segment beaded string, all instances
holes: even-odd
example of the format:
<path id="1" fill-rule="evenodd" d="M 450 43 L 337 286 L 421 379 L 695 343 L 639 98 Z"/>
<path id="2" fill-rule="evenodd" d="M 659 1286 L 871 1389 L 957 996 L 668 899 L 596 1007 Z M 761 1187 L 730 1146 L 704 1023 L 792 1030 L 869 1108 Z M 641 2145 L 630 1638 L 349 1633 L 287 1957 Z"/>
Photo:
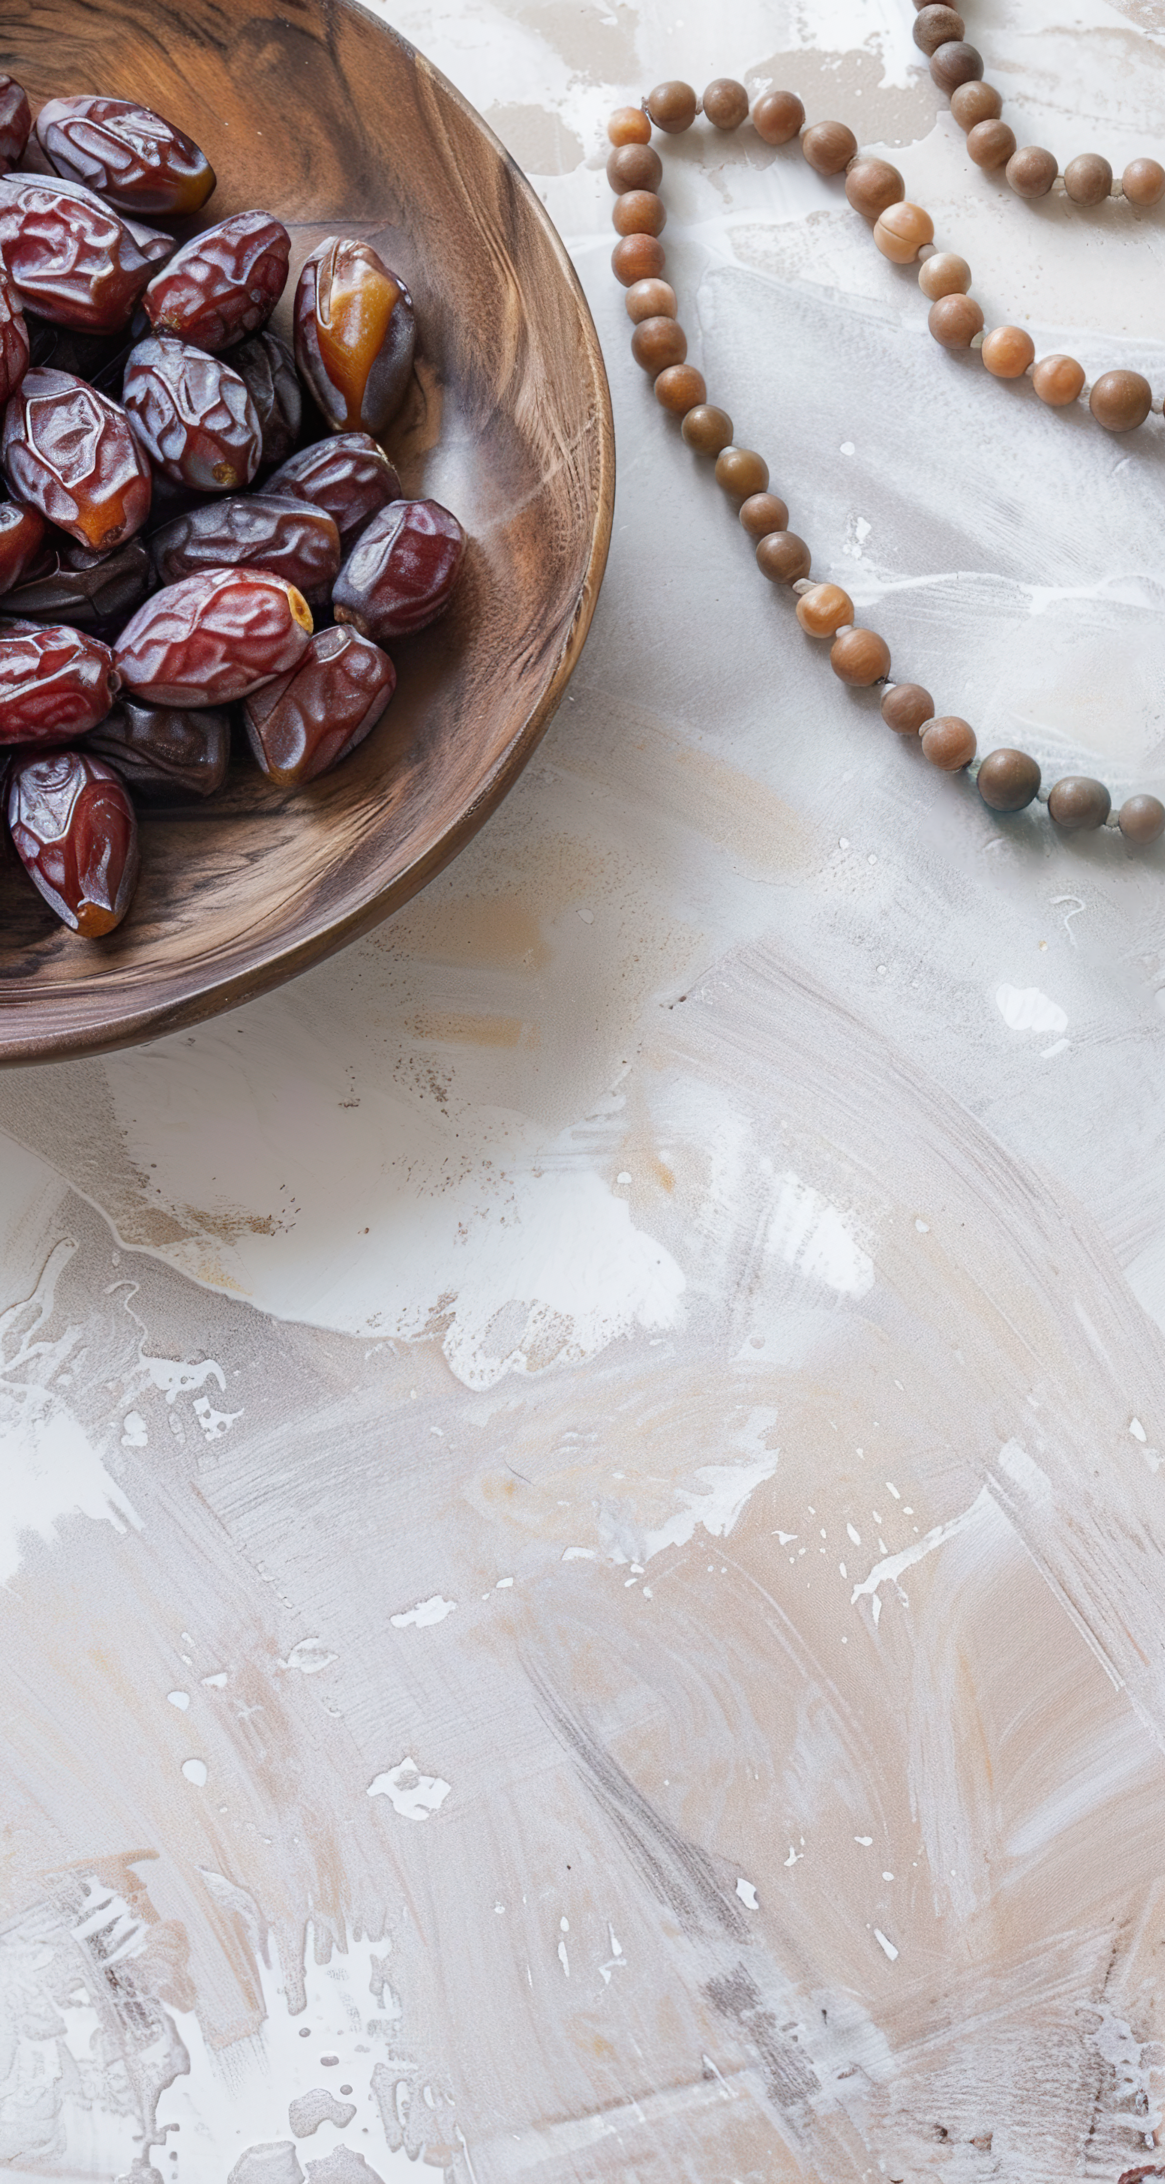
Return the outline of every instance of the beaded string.
<path id="1" fill-rule="evenodd" d="M 732 419 L 709 401 L 704 376 L 689 363 L 674 290 L 664 279 L 662 161 L 651 143 L 652 123 L 668 135 L 688 130 L 700 109 L 717 130 L 733 131 L 749 118 L 749 93 L 737 81 L 720 77 L 708 86 L 700 102 L 691 86 L 673 81 L 656 87 L 640 107 L 618 108 L 608 123 L 608 178 L 615 193 L 613 271 L 625 289 L 634 360 L 651 376 L 656 401 L 679 420 L 682 436 L 692 451 L 714 460 L 716 481 L 735 502 L 762 574 L 797 594 L 796 619 L 810 637 L 830 640 L 830 667 L 850 687 L 882 687 L 881 716 L 894 731 L 919 738 L 924 757 L 941 771 L 969 773 L 986 805 L 997 812 L 1020 811 L 1038 798 L 1065 833 L 1117 827 L 1128 844 L 1145 847 L 1165 834 L 1165 804 L 1148 793 L 1129 796 L 1114 815 L 1108 787 L 1090 776 L 1069 775 L 1044 788 L 1038 763 L 1027 753 L 1007 746 L 979 757 L 975 732 L 961 716 L 937 715 L 931 694 L 917 683 L 890 681 L 890 649 L 879 633 L 855 626 L 853 602 L 839 585 L 813 579 L 811 548 L 790 529 L 786 503 L 769 489 L 769 467 L 758 452 L 734 445 Z M 821 174 L 846 173 L 847 197 L 874 222 L 874 239 L 893 262 L 908 263 L 933 239 L 933 224 L 921 208 L 905 204 L 903 179 L 888 161 L 859 157 L 853 133 L 836 121 L 804 127 L 804 107 L 792 92 L 770 91 L 753 105 L 752 122 L 765 142 L 788 142 L 798 135 L 808 162 Z M 1147 417 L 1151 392 L 1139 373 L 1109 372 L 1089 390 L 1093 415 L 1110 430 L 1129 430 Z M 1033 384 L 1043 400 L 1058 408 L 1080 396 L 1084 370 L 1071 358 L 1053 357 L 1033 366 Z M 1025 366 L 1004 370 L 1031 340 L 1020 328 L 996 328 L 983 344 L 997 343 L 997 356 L 983 359 L 996 376 L 1016 377 Z M 963 289 L 940 287 L 929 320 L 938 340 L 934 312 L 960 305 L 982 314 Z M 928 258 L 919 274 L 941 267 L 945 253 Z M 1077 372 L 1080 383 L 1063 392 Z"/>

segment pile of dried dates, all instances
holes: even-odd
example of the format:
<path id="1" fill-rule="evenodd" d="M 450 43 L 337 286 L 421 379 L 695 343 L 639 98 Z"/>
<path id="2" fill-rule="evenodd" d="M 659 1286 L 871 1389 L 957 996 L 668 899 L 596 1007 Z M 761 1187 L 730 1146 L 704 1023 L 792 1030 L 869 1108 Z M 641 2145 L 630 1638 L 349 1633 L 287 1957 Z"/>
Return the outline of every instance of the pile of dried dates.
<path id="1" fill-rule="evenodd" d="M 339 763 L 369 734 L 393 696 L 397 674 L 387 646 L 433 621 L 450 604 L 467 543 L 458 519 L 434 500 L 409 501 L 380 443 L 411 381 L 416 327 L 410 292 L 366 242 L 330 236 L 306 259 L 294 297 L 294 351 L 266 327 L 288 279 L 290 236 L 268 211 L 246 210 L 181 241 L 154 221 L 186 222 L 207 203 L 216 177 L 196 143 L 149 109 L 108 96 L 53 98 L 33 123 L 24 90 L 0 74 L 0 467 L 0 775 L 11 838 L 26 873 L 67 927 L 90 938 L 111 932 L 128 910 L 140 863 L 134 798 L 210 797 L 224 782 L 235 717 L 263 774 L 283 788 L 310 782 Z"/>

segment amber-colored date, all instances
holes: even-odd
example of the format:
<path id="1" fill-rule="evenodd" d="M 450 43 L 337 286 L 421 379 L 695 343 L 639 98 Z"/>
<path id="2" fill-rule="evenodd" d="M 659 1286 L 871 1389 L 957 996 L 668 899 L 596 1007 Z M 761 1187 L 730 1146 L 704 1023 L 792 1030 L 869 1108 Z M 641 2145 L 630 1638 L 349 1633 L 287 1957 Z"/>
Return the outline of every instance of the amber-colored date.
<path id="1" fill-rule="evenodd" d="M 93 332 L 114 332 L 125 326 L 156 266 L 128 223 L 84 188 L 56 178 L 12 173 L 0 177 L 0 252 L 24 307 L 53 322 Z M 167 254 L 173 247 L 172 238 L 159 238 Z"/>
<path id="2" fill-rule="evenodd" d="M 5 596 L 0 610 L 37 620 L 44 620 L 97 631 L 119 626 L 153 589 L 154 573 L 149 553 L 141 537 L 134 537 L 108 552 L 96 553 L 75 543 L 64 546 L 58 553 L 45 556 L 45 567 L 35 566 L 22 583 Z M 0 505 L 0 522 L 5 510 Z"/>
<path id="3" fill-rule="evenodd" d="M 347 561 L 332 592 L 336 621 L 350 624 L 381 643 L 423 628 L 447 610 L 461 570 L 467 538 L 457 518 L 435 501 L 393 502 L 367 525 Z"/>
<path id="4" fill-rule="evenodd" d="M 200 233 L 183 246 L 148 286 L 142 301 L 154 333 L 174 335 L 212 354 L 263 328 L 286 284 L 291 241 L 283 225 L 265 212 L 248 210 Z"/>
<path id="5" fill-rule="evenodd" d="M 297 497 L 323 509 L 336 521 L 344 558 L 372 517 L 391 502 L 400 498 L 400 477 L 375 440 L 365 432 L 338 434 L 296 453 L 265 481 L 266 492 Z"/>
<path id="6" fill-rule="evenodd" d="M 335 766 L 364 740 L 385 710 L 396 688 L 396 669 L 386 652 L 353 630 L 336 627 L 314 634 L 298 667 L 252 694 L 245 702 L 244 715 L 249 743 L 259 766 L 269 778 L 283 787 L 307 783 Z"/>
<path id="7" fill-rule="evenodd" d="M 167 587 L 145 603 L 124 628 L 113 652 L 116 667 L 126 688 L 150 703 L 183 707 L 229 704 L 298 664 L 313 629 L 311 611 L 298 589 L 264 570 L 221 568 Z"/>
<path id="8" fill-rule="evenodd" d="M 107 550 L 142 527 L 150 510 L 151 486 L 149 470 L 138 449 L 124 409 L 80 379 L 45 367 L 29 370 L 6 408 L 1 449 L 4 472 L 13 495 L 32 506 L 82 545 L 99 552 Z"/>
<path id="9" fill-rule="evenodd" d="M 0 258 L 0 404 L 5 403 L 21 382 L 30 363 L 30 339 L 18 293 L 3 263 Z"/>
<path id="10" fill-rule="evenodd" d="M 205 156 L 191 138 L 150 109 L 122 99 L 96 96 L 51 99 L 40 111 L 36 125 L 36 137 L 54 172 L 100 193 L 119 210 L 133 214 L 186 214 L 198 211 L 212 193 L 216 178 Z"/>
<path id="11" fill-rule="evenodd" d="M 341 558 L 339 535 L 335 523 L 323 510 L 296 499 L 259 492 L 205 504 L 175 518 L 152 536 L 151 551 L 160 583 L 171 584 L 208 569 L 229 566 L 259 566 L 286 579 L 314 605 L 327 599 L 339 571 Z"/>
<path id="12" fill-rule="evenodd" d="M 40 555 L 46 535 L 46 524 L 39 512 L 14 501 L 0 502 L 0 594 L 8 594 L 18 585 Z M 8 601 L 0 612 L 10 611 Z"/>
<path id="13" fill-rule="evenodd" d="M 244 381 L 225 361 L 173 337 L 142 340 L 130 353 L 121 394 L 134 435 L 152 464 L 172 484 L 203 492 L 231 492 L 249 483 L 259 467 L 262 439 L 259 417 Z"/>
<path id="14" fill-rule="evenodd" d="M 0 629 L 0 745 L 60 743 L 90 731 L 110 710 L 121 683 L 109 646 L 64 624 L 35 627 L 24 623 Z"/>
<path id="15" fill-rule="evenodd" d="M 298 282 L 293 313 L 297 367 L 333 431 L 363 429 L 375 435 L 383 432 L 401 404 L 411 371 L 415 344 L 415 316 L 410 293 L 367 243 L 330 236 L 307 258 Z"/>
<path id="16" fill-rule="evenodd" d="M 152 706 L 125 695 L 87 740 L 86 748 L 113 764 L 135 793 L 149 799 L 183 794 L 205 798 L 217 792 L 225 778 L 230 754 L 230 717 L 226 710 Z"/>
<path id="17" fill-rule="evenodd" d="M 10 774 L 7 805 L 12 840 L 30 878 L 65 926 L 87 938 L 99 937 L 113 930 L 127 913 L 137 879 L 140 861 L 136 818 L 128 793 L 115 771 L 101 759 L 77 750 L 15 761 Z"/>
<path id="18" fill-rule="evenodd" d="M 291 351 L 281 339 L 266 330 L 231 351 L 230 363 L 248 387 L 259 418 L 262 436 L 261 468 L 281 463 L 297 444 L 302 422 L 302 395 Z"/>
<path id="19" fill-rule="evenodd" d="M 9 75 L 0 73 L 0 172 L 20 159 L 31 130 L 31 113 L 27 96 L 22 86 Z"/>

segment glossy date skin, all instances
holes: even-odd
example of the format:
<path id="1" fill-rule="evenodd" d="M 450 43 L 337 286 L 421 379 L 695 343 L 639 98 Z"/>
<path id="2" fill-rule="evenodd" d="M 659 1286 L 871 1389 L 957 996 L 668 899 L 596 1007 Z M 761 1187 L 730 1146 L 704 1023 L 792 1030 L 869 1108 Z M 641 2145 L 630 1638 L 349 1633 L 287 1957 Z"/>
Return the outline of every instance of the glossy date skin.
<path id="1" fill-rule="evenodd" d="M 262 434 L 261 469 L 282 463 L 296 445 L 302 425 L 302 394 L 291 352 L 286 343 L 266 330 L 232 350 L 228 361 L 247 386 L 258 414 Z"/>
<path id="2" fill-rule="evenodd" d="M 9 75 L 0 73 L 0 173 L 20 159 L 31 130 L 31 113 L 27 96 L 21 85 Z"/>
<path id="3" fill-rule="evenodd" d="M 147 596 L 156 581 L 150 555 L 142 538 L 135 537 L 109 552 L 97 553 L 73 543 L 50 555 L 4 598 L 0 611 L 100 632 L 119 627 Z M 5 509 L 0 505 L 0 525 Z"/>
<path id="4" fill-rule="evenodd" d="M 31 880 L 64 924 L 85 938 L 97 938 L 113 930 L 126 914 L 136 885 L 140 861 L 136 818 L 128 793 L 115 771 L 101 759 L 78 750 L 16 760 L 9 775 L 7 809 L 13 844 Z"/>
<path id="5" fill-rule="evenodd" d="M 0 405 L 6 402 L 19 386 L 30 364 L 30 345 L 29 332 L 17 290 L 0 258 Z"/>
<path id="6" fill-rule="evenodd" d="M 248 210 L 200 233 L 183 246 L 144 291 L 143 305 L 155 334 L 170 334 L 214 354 L 263 328 L 286 284 L 291 242 L 284 225 L 265 212 Z"/>
<path id="7" fill-rule="evenodd" d="M 244 718 L 250 747 L 262 771 L 276 784 L 289 787 L 303 784 L 332 769 L 364 740 L 385 710 L 396 688 L 396 670 L 388 654 L 353 630 L 336 627 L 315 634 L 297 668 L 251 695 L 244 703 Z"/>
<path id="8" fill-rule="evenodd" d="M 297 287 L 294 311 L 295 354 L 299 372 L 333 431 L 383 432 L 401 404 L 410 378 L 415 344 L 415 316 L 410 293 L 367 243 L 330 236 L 306 260 Z"/>
<path id="9" fill-rule="evenodd" d="M 85 189 L 57 178 L 11 173 L 0 177 L 0 251 L 23 306 L 52 322 L 90 332 L 115 332 L 126 326 L 157 265 L 124 219 Z M 174 247 L 170 238 L 159 239 L 167 252 Z"/>
<path id="10" fill-rule="evenodd" d="M 113 651 L 116 668 L 126 689 L 148 703 L 186 708 L 226 705 L 298 665 L 313 629 L 311 612 L 300 591 L 265 570 L 220 568 L 167 587 L 144 604 L 125 627 Z"/>
<path id="11" fill-rule="evenodd" d="M 34 507 L 83 546 L 99 552 L 108 550 L 141 528 L 149 514 L 151 495 L 150 471 L 138 448 L 125 411 L 106 396 L 73 375 L 42 367 L 29 370 L 6 409 L 0 455 L 12 495 Z"/>
<path id="12" fill-rule="evenodd" d="M 259 566 L 282 577 L 301 591 L 311 605 L 327 600 L 340 569 L 341 551 L 337 526 L 323 510 L 292 498 L 257 492 L 203 505 L 177 517 L 152 535 L 151 552 L 159 582 L 169 585 L 207 569 L 225 566 Z"/>
<path id="13" fill-rule="evenodd" d="M 40 556 L 47 533 L 46 521 L 36 510 L 14 501 L 2 501 L 0 505 L 0 596 L 9 593 L 18 585 Z M 10 611 L 8 602 L 0 612 Z"/>
<path id="14" fill-rule="evenodd" d="M 291 456 L 265 483 L 266 492 L 297 497 L 325 510 L 336 523 L 345 560 L 363 529 L 380 510 L 401 497 L 399 475 L 375 440 L 365 432 L 338 434 Z"/>
<path id="15" fill-rule="evenodd" d="M 109 646 L 66 625 L 30 626 L 0 626 L 0 745 L 61 743 L 88 732 L 109 712 L 121 684 Z"/>
<path id="16" fill-rule="evenodd" d="M 36 121 L 36 137 L 53 170 L 67 180 L 78 182 L 101 194 L 118 210 L 138 215 L 178 215 L 196 212 L 212 194 L 216 178 L 205 156 L 191 138 L 151 110 L 126 100 L 97 96 L 50 99 L 41 110 Z"/>
<path id="17" fill-rule="evenodd" d="M 151 706 L 126 694 L 89 737 L 85 748 L 113 765 L 134 792 L 147 799 L 187 795 L 205 798 L 219 790 L 227 772 L 230 752 L 230 718 L 227 710 Z"/>
<path id="18" fill-rule="evenodd" d="M 449 606 L 463 562 L 467 537 L 456 517 L 433 500 L 393 502 L 364 529 L 332 590 L 336 621 L 349 624 L 381 643 L 423 628 L 443 614 Z"/>
<path id="19" fill-rule="evenodd" d="M 132 349 L 123 378 L 122 397 L 133 433 L 150 462 L 171 484 L 202 492 L 231 492 L 249 484 L 259 467 L 262 439 L 259 417 L 244 381 L 226 362 L 176 338 L 149 338 Z"/>

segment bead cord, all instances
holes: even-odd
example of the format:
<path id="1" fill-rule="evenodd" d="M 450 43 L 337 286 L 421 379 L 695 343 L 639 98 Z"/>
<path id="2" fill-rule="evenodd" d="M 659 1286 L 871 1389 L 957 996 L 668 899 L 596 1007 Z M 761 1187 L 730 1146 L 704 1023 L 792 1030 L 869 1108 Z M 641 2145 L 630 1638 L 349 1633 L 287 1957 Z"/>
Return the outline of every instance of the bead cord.
<path id="1" fill-rule="evenodd" d="M 716 482 L 733 499 L 763 575 L 795 594 L 797 620 L 808 635 L 830 642 L 830 663 L 838 679 L 852 687 L 881 688 L 881 715 L 894 730 L 918 739 L 925 759 L 942 771 L 967 773 L 990 809 L 1005 814 L 1042 801 L 1060 832 L 1118 828 L 1129 846 L 1147 846 L 1165 834 L 1165 804 L 1151 794 L 1135 793 L 1114 814 L 1109 789 L 1089 776 L 1068 775 L 1046 786 L 1035 758 L 1007 747 L 980 755 L 972 726 L 958 716 L 936 716 L 932 697 L 922 686 L 892 681 L 890 650 L 879 633 L 856 625 L 853 602 L 839 585 L 814 578 L 809 545 L 789 529 L 785 500 L 769 491 L 769 466 L 758 452 L 736 446 L 729 413 L 708 401 L 704 376 L 689 363 L 674 290 L 664 279 L 662 165 L 650 142 L 653 124 L 667 134 L 683 134 L 701 112 L 718 130 L 735 130 L 749 114 L 747 90 L 732 79 L 720 78 L 699 99 L 690 85 L 674 82 L 658 86 L 639 107 L 618 108 L 607 125 L 613 148 L 608 163 L 619 240 L 612 255 L 613 270 L 625 288 L 634 359 L 652 376 L 654 397 L 678 421 L 686 445 L 715 463 Z M 823 174 L 846 172 L 847 197 L 874 222 L 875 241 L 894 262 L 908 263 L 926 249 L 919 277 L 927 295 L 933 292 L 931 332 L 948 346 L 996 345 L 995 375 L 1007 377 L 1051 375 L 1043 399 L 1058 407 L 1079 397 L 1086 384 L 1083 369 L 1071 358 L 1054 357 L 1034 363 L 1034 345 L 1021 328 L 983 329 L 983 313 L 969 298 L 970 270 L 955 254 L 933 252 L 933 223 L 923 209 L 905 202 L 902 178 L 887 161 L 859 157 L 855 138 L 843 123 L 821 123 L 806 129 L 803 104 L 792 92 L 763 93 L 752 108 L 752 121 L 767 142 L 787 142 L 798 135 L 810 164 Z M 1090 389 L 1092 413 L 1111 430 L 1129 429 L 1148 413 L 1149 387 L 1136 373 L 1108 373 Z M 1106 380 L 1120 384 L 1096 405 Z M 933 313 L 946 305 L 937 333 Z M 627 212 L 629 197 L 646 201 Z"/>

